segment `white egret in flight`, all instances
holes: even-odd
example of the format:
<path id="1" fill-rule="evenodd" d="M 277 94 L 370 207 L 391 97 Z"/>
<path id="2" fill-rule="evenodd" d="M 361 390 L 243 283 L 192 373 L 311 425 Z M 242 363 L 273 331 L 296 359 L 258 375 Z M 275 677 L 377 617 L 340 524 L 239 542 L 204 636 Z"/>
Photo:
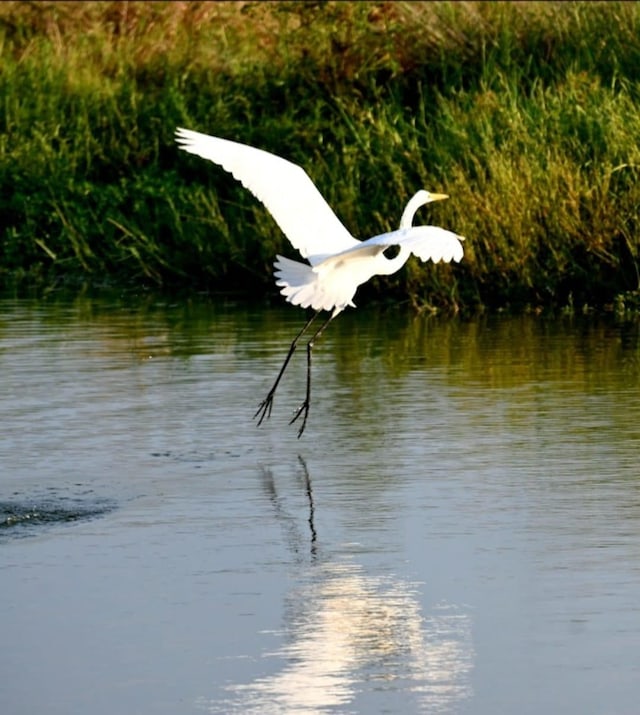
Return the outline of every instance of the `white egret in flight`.
<path id="1" fill-rule="evenodd" d="M 247 145 L 178 127 L 176 131 L 176 140 L 181 149 L 216 163 L 228 172 L 264 204 L 291 243 L 308 262 L 302 263 L 277 255 L 274 263 L 276 282 L 288 302 L 303 308 L 312 308 L 314 313 L 291 343 L 288 353 L 272 387 L 254 415 L 260 425 L 271 413 L 275 392 L 300 339 L 321 311 L 331 311 L 329 317 L 316 331 L 307 343 L 307 374 L 305 399 L 293 415 L 290 425 L 303 415 L 298 437 L 304 432 L 309 413 L 311 385 L 311 354 L 315 341 L 335 317 L 348 306 L 354 307 L 353 298 L 358 287 L 375 275 L 389 275 L 400 269 L 412 253 L 423 261 L 460 261 L 463 255 L 462 236 L 436 226 L 412 226 L 412 220 L 418 208 L 432 201 L 447 199 L 448 195 L 419 190 L 409 201 L 402 215 L 399 229 L 361 241 L 351 235 L 324 199 L 308 175 L 300 166 L 268 152 Z M 397 254 L 389 259 L 384 250 L 393 246 L 398 248 Z"/>

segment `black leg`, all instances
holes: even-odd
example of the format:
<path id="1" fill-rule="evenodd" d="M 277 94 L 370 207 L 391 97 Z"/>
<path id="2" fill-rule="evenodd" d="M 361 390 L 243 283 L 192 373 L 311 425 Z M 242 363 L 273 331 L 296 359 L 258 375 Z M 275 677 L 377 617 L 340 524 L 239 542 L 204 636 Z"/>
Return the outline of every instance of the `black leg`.
<path id="1" fill-rule="evenodd" d="M 311 379 L 311 354 L 315 340 L 319 338 L 322 333 L 326 328 L 337 313 L 333 313 L 315 333 L 307 344 L 307 369 L 306 392 L 305 399 L 294 415 L 289 424 L 292 424 L 304 413 L 302 424 L 298 432 L 298 439 L 302 435 L 306 426 L 310 405 Z"/>
<path id="2" fill-rule="evenodd" d="M 307 322 L 292 342 L 290 346 L 289 351 L 274 383 L 271 389 L 264 400 L 260 404 L 257 411 L 254 415 L 254 419 L 259 416 L 258 423 L 258 427 L 262 423 L 265 417 L 270 417 L 275 393 L 279 383 L 294 352 L 297 346 L 299 340 L 309 327 L 321 311 L 316 311 Z"/>

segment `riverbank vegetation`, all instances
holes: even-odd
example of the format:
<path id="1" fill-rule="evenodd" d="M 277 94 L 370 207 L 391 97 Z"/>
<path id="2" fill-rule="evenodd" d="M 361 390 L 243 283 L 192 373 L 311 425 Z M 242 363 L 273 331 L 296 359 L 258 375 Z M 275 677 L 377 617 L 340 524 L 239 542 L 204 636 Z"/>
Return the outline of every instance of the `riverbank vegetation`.
<path id="1" fill-rule="evenodd" d="M 420 210 L 415 222 L 444 225 L 467 237 L 464 260 L 455 266 L 426 265 L 412 259 L 403 271 L 360 290 L 372 298 L 408 300 L 418 308 L 523 309 L 606 307 L 639 308 L 640 112 L 640 4 L 619 2 L 60 2 L 1 2 L 0 8 L 0 286 L 104 284 L 276 296 L 271 265 L 276 251 L 297 257 L 263 207 L 227 174 L 212 164 L 178 151 L 172 134 L 178 125 L 262 147 L 303 165 L 347 227 L 361 239 L 396 227 L 406 200 L 420 187 L 448 193 L 451 200 Z"/>

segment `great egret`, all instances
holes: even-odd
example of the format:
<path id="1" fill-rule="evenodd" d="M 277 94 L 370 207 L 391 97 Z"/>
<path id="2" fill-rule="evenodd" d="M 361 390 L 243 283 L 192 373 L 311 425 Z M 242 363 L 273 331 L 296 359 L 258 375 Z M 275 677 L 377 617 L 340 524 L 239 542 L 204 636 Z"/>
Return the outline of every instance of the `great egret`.
<path id="1" fill-rule="evenodd" d="M 307 342 L 307 374 L 305 398 L 290 420 L 291 425 L 303 414 L 298 437 L 304 432 L 309 414 L 311 386 L 311 354 L 315 342 L 333 319 L 348 306 L 354 307 L 353 298 L 358 287 L 375 275 L 389 275 L 400 269 L 412 253 L 423 261 L 460 261 L 463 255 L 462 236 L 436 226 L 412 226 L 412 220 L 418 208 L 430 202 L 446 199 L 447 195 L 420 190 L 410 199 L 401 217 L 399 229 L 361 241 L 351 235 L 326 202 L 306 172 L 300 166 L 268 152 L 247 145 L 178 127 L 176 131 L 176 140 L 181 149 L 214 162 L 230 173 L 264 204 L 291 243 L 309 263 L 303 263 L 277 255 L 274 263 L 276 282 L 288 302 L 315 311 L 291 343 L 288 353 L 272 387 L 254 415 L 260 425 L 271 413 L 275 392 L 301 337 L 309 328 L 321 311 L 331 311 L 330 315 Z M 389 259 L 384 252 L 391 246 L 398 246 L 398 254 Z"/>

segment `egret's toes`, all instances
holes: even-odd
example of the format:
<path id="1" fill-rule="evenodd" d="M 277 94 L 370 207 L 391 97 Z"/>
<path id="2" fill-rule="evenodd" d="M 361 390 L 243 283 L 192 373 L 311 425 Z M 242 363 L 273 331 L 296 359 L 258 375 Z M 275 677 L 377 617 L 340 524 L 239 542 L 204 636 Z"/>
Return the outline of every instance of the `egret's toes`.
<path id="1" fill-rule="evenodd" d="M 270 393 L 260 404 L 253 418 L 255 419 L 258 418 L 257 426 L 260 426 L 265 418 L 269 418 L 271 414 L 274 396 Z"/>
<path id="2" fill-rule="evenodd" d="M 308 417 L 309 411 L 309 401 L 305 400 L 296 411 L 289 424 L 293 424 L 300 416 L 300 415 L 304 413 L 304 417 L 300 428 L 298 432 L 298 438 L 300 438 L 303 433 L 305 429 Z"/>

